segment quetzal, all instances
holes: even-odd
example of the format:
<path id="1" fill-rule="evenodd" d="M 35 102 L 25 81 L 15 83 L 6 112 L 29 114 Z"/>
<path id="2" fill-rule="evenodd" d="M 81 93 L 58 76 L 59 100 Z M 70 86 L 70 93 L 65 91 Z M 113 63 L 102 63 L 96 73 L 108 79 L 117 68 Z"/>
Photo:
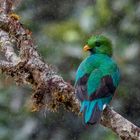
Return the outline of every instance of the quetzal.
<path id="1" fill-rule="evenodd" d="M 78 69 L 76 73 L 75 92 L 77 96 L 81 103 L 81 107 L 80 112 L 83 112 L 83 120 L 84 124 L 95 124 L 100 121 L 101 115 L 103 110 L 110 102 L 119 83 L 120 79 L 120 72 L 118 67 L 116 63 L 112 58 L 112 44 L 110 40 L 104 36 L 102 35 L 95 35 L 90 38 L 87 42 L 87 43 L 83 49 L 90 52 L 90 56 L 83 60 Z"/>

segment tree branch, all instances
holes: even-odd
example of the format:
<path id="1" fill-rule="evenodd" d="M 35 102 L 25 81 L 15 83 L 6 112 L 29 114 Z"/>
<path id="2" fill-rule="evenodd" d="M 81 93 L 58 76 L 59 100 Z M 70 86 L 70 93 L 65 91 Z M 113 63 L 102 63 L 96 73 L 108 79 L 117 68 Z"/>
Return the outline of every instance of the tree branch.
<path id="1" fill-rule="evenodd" d="M 101 122 L 101 124 L 113 130 L 117 135 L 121 137 L 122 140 L 140 140 L 140 128 L 136 126 L 126 119 L 112 109 L 108 107 L 104 110 Z"/>
<path id="2" fill-rule="evenodd" d="M 14 64 L 16 65 L 20 60 L 19 57 L 18 58 L 15 52 L 14 53 L 13 45 L 10 40 L 9 37 L 8 33 L 4 32 L 5 31 L 0 30 L 0 38 L 1 42 L 2 52 L 6 53 L 5 54 L 5 58 L 6 57 L 8 61 L 10 61 Z"/>
<path id="3" fill-rule="evenodd" d="M 13 67 L 13 63 L 8 62 L 6 61 L 0 60 L 0 69 L 6 71 L 3 69 L 11 69 Z"/>
<path id="4" fill-rule="evenodd" d="M 12 8 L 13 0 L 0 0 L 0 6 L 3 10 L 4 15 L 5 14 L 9 14 L 11 12 Z"/>
<path id="5" fill-rule="evenodd" d="M 10 9 L 9 0 L 3 0 L 3 3 L 1 3 L 0 20 L 0 44 L 7 60 L 8 61 L 0 61 L 0 69 L 8 75 L 12 76 L 18 84 L 31 84 L 33 91 L 32 99 L 33 101 L 32 110 L 35 111 L 45 108 L 52 111 L 57 111 L 60 106 L 64 106 L 65 110 L 71 111 L 77 114 L 79 113 L 80 104 L 78 100 L 77 100 L 75 96 L 74 89 L 70 84 L 64 81 L 62 77 L 55 72 L 49 65 L 44 62 L 38 53 L 34 45 L 33 41 L 31 37 L 31 32 L 27 29 L 25 29 L 19 21 L 18 16 L 14 15 L 9 15 Z M 101 124 L 111 129 L 119 136 L 124 140 L 136 140 L 140 139 L 140 128 L 139 128 L 133 124 L 113 110 L 108 107 L 104 110 L 102 117 Z M 15 47 L 20 51 L 17 55 L 15 52 Z M 13 45 L 15 42 L 15 46 Z M 7 7 L 4 6 L 7 5 Z"/>

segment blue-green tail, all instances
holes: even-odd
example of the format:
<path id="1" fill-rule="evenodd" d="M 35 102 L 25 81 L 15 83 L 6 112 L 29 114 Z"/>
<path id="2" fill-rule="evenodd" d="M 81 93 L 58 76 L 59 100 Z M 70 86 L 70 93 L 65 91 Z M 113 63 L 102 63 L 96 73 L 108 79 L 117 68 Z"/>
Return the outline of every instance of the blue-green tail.
<path id="1" fill-rule="evenodd" d="M 109 103 L 111 99 L 111 97 L 106 97 L 108 98 L 95 99 L 97 100 L 91 101 L 85 100 L 82 102 L 80 112 L 83 112 L 83 120 L 84 124 L 95 124 L 99 122 L 100 120 L 104 105 Z"/>

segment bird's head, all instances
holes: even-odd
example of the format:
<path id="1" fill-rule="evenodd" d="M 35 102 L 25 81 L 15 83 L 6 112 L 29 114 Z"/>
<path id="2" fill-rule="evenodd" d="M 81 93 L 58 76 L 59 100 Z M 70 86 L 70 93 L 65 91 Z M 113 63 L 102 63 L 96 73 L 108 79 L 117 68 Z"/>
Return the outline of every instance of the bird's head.
<path id="1" fill-rule="evenodd" d="M 88 40 L 86 45 L 85 45 L 83 49 L 85 50 L 83 51 L 90 51 L 92 55 L 93 54 L 105 54 L 109 56 L 112 56 L 112 45 L 110 40 L 104 36 L 102 35 L 95 35 L 93 36 Z"/>

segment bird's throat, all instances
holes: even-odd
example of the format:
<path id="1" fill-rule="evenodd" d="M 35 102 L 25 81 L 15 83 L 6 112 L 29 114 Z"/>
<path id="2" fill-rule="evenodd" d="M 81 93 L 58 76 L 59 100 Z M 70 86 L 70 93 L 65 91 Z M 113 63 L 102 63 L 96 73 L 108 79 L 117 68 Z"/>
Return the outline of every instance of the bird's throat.
<path id="1" fill-rule="evenodd" d="M 89 50 L 90 54 L 91 55 L 95 54 L 95 49 L 91 49 Z"/>

